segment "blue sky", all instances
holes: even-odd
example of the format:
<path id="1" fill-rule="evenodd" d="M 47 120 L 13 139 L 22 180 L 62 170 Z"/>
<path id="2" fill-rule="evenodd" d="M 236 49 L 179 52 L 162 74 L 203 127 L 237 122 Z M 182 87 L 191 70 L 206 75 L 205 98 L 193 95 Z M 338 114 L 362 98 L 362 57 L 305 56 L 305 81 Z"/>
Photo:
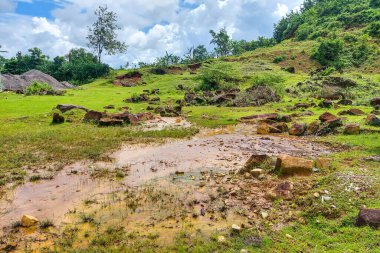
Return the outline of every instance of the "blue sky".
<path id="1" fill-rule="evenodd" d="M 302 0 L 120 0 L 116 1 L 112 0 L 0 0 L 0 45 L 9 52 L 5 57 L 10 57 L 18 51 L 26 52 L 28 48 L 35 47 L 41 48 L 43 52 L 51 57 L 67 54 L 71 48 L 86 47 L 87 27 L 91 25 L 95 18 L 93 13 L 98 6 L 106 4 L 109 8 L 117 13 L 119 25 L 122 29 L 118 33 L 119 39 L 125 41 L 129 46 L 128 53 L 121 55 L 107 56 L 103 59 L 114 67 L 123 65 L 127 62 L 136 63 L 140 61 L 151 62 L 157 57 L 162 55 L 167 51 L 182 56 L 188 47 L 204 44 L 211 50 L 209 30 L 225 27 L 233 38 L 250 40 L 255 39 L 259 36 L 271 36 L 274 23 L 291 10 L 299 8 Z"/>

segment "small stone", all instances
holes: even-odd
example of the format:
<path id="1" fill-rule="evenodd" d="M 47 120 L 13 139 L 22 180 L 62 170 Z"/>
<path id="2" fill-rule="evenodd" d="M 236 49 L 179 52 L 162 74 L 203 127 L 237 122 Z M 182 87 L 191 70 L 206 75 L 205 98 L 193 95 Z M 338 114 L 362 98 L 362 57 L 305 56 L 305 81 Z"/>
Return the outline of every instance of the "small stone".
<path id="1" fill-rule="evenodd" d="M 243 249 L 239 252 L 242 253 L 248 253 L 248 251 L 249 250 Z"/>
<path id="2" fill-rule="evenodd" d="M 241 227 L 235 224 L 234 224 L 231 226 L 232 230 L 236 231 L 240 231 L 241 229 Z"/>
<path id="3" fill-rule="evenodd" d="M 251 171 L 251 175 L 254 177 L 259 177 L 262 173 L 263 175 L 263 170 L 261 169 L 254 169 L 252 170 Z"/>
<path id="4" fill-rule="evenodd" d="M 320 196 L 321 195 L 317 192 L 312 195 L 316 198 L 319 198 Z"/>
<path id="5" fill-rule="evenodd" d="M 265 219 L 270 215 L 268 213 L 263 211 L 262 213 L 261 211 L 261 215 L 263 219 Z"/>
<path id="6" fill-rule="evenodd" d="M 23 215 L 21 219 L 21 225 L 24 227 L 30 227 L 36 225 L 39 221 L 38 219 L 32 216 L 28 215 Z"/>
<path id="7" fill-rule="evenodd" d="M 287 234 L 285 236 L 290 239 L 294 239 L 293 238 L 291 235 Z"/>
<path id="8" fill-rule="evenodd" d="M 218 236 L 217 241 L 220 243 L 225 243 L 226 242 L 226 238 L 223 236 Z"/>

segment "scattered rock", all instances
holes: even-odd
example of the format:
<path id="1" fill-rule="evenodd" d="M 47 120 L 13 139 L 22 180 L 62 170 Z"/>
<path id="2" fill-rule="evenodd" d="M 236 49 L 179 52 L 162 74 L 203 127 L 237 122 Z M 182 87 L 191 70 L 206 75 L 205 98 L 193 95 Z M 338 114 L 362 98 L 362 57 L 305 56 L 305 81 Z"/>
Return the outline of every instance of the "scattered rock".
<path id="1" fill-rule="evenodd" d="M 324 100 L 318 104 L 319 107 L 324 108 L 331 108 L 333 106 L 333 102 L 330 100 L 326 99 Z"/>
<path id="2" fill-rule="evenodd" d="M 356 220 L 356 225 L 359 226 L 366 226 L 366 225 L 379 229 L 380 227 L 380 209 L 361 209 Z"/>
<path id="3" fill-rule="evenodd" d="M 360 134 L 360 125 L 355 123 L 353 123 L 345 125 L 344 130 L 344 134 L 355 135 Z"/>
<path id="4" fill-rule="evenodd" d="M 84 111 L 86 112 L 90 111 L 88 109 L 82 106 L 73 105 L 69 104 L 58 104 L 56 107 L 56 109 L 60 110 L 62 114 L 63 113 L 64 113 L 73 109 L 79 109 Z"/>
<path id="5" fill-rule="evenodd" d="M 289 133 L 290 135 L 301 136 L 304 134 L 307 128 L 306 124 L 300 123 L 302 124 L 298 123 L 293 123 L 290 129 L 289 128 Z"/>
<path id="6" fill-rule="evenodd" d="M 26 227 L 30 227 L 36 225 L 39 221 L 38 219 L 32 216 L 28 215 L 23 215 L 21 219 L 21 226 Z"/>
<path id="7" fill-rule="evenodd" d="M 347 105 L 345 106 L 349 105 L 352 105 L 353 103 L 353 101 L 351 100 L 345 99 L 343 99 L 337 102 L 339 103 L 337 104 L 342 105 Z"/>
<path id="8" fill-rule="evenodd" d="M 217 241 L 220 243 L 225 243 L 226 242 L 226 238 L 223 236 L 218 236 Z"/>
<path id="9" fill-rule="evenodd" d="M 253 169 L 261 167 L 261 166 L 271 164 L 272 162 L 271 158 L 267 155 L 263 155 L 253 154 L 247 161 L 244 166 L 239 172 L 242 173 L 248 172 L 253 170 Z"/>
<path id="10" fill-rule="evenodd" d="M 370 104 L 370 105 L 374 107 L 379 106 L 380 106 L 380 97 L 375 98 L 371 99 Z"/>
<path id="11" fill-rule="evenodd" d="M 316 135 L 320 126 L 320 123 L 317 121 L 315 121 L 310 124 L 308 126 L 306 131 L 306 135 Z"/>
<path id="12" fill-rule="evenodd" d="M 262 169 L 254 169 L 250 171 L 250 173 L 253 177 L 257 178 L 261 175 L 263 174 L 264 170 Z"/>
<path id="13" fill-rule="evenodd" d="M 292 197 L 291 191 L 294 189 L 293 183 L 289 182 L 282 182 L 276 186 L 275 190 L 277 197 L 281 197 L 287 199 L 293 198 Z"/>
<path id="14" fill-rule="evenodd" d="M 84 118 L 84 121 L 89 122 L 94 122 L 98 123 L 103 116 L 103 113 L 101 112 L 96 111 L 92 110 L 91 110 L 87 112 Z"/>
<path id="15" fill-rule="evenodd" d="M 311 160 L 306 159 L 302 158 L 294 157 L 287 155 L 282 155 L 277 158 L 276 169 L 279 170 L 282 175 L 309 175 L 311 174 L 313 170 L 313 166 L 314 162 Z"/>
<path id="16" fill-rule="evenodd" d="M 233 231 L 237 232 L 241 231 L 241 227 L 235 224 L 234 223 L 231 227 Z"/>
<path id="17" fill-rule="evenodd" d="M 340 77 L 328 76 L 329 77 L 325 77 L 323 81 L 323 85 L 329 86 L 333 86 L 337 87 L 342 88 L 354 87 L 358 85 L 356 82 L 350 79 Z"/>
<path id="18" fill-rule="evenodd" d="M 268 218 L 269 214 L 266 212 L 262 211 L 261 214 L 262 218 L 264 219 Z"/>
<path id="19" fill-rule="evenodd" d="M 380 127 L 380 118 L 379 118 L 375 115 L 374 114 L 370 114 L 370 116 L 369 114 L 366 120 L 366 124 L 372 126 Z"/>
<path id="20" fill-rule="evenodd" d="M 311 107 L 311 105 L 306 103 L 298 103 L 293 106 L 296 108 L 302 108 L 306 109 L 310 107 Z"/>
<path id="21" fill-rule="evenodd" d="M 366 113 L 364 112 L 363 111 L 359 109 L 352 108 L 346 111 L 343 111 L 339 112 L 339 115 L 349 115 L 358 116 L 363 115 Z"/>
<path id="22" fill-rule="evenodd" d="M 53 118 L 52 123 L 55 124 L 59 124 L 64 123 L 65 119 L 63 116 L 58 113 L 54 113 L 53 116 Z"/>
<path id="23" fill-rule="evenodd" d="M 123 124 L 123 120 L 108 118 L 103 118 L 99 120 L 99 126 L 105 126 L 103 127 L 114 126 L 122 126 Z"/>
<path id="24" fill-rule="evenodd" d="M 337 119 L 338 118 L 334 115 L 328 112 L 323 113 L 321 116 L 320 114 L 319 120 L 322 122 L 324 122 Z"/>

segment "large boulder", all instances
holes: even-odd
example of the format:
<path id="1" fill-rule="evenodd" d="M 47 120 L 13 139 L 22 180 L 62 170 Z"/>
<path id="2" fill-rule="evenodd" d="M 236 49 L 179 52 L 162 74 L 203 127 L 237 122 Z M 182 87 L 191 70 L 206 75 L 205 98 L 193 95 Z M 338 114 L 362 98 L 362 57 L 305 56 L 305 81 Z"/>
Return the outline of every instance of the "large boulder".
<path id="1" fill-rule="evenodd" d="M 303 123 L 293 123 L 290 129 L 289 128 L 289 133 L 290 135 L 301 136 L 305 133 L 307 129 L 307 125 Z"/>
<path id="2" fill-rule="evenodd" d="M 39 221 L 38 219 L 30 215 L 23 215 L 21 219 L 21 226 L 26 227 L 31 227 L 36 225 Z"/>
<path id="3" fill-rule="evenodd" d="M 313 167 L 314 163 L 313 160 L 306 159 L 297 157 L 293 157 L 288 155 L 282 155 L 277 158 L 276 166 L 275 168 L 283 175 L 310 175 L 313 171 Z"/>
<path id="4" fill-rule="evenodd" d="M 11 91 L 22 92 L 35 81 L 41 83 L 46 83 L 55 90 L 62 90 L 66 89 L 71 86 L 67 84 L 68 83 L 63 84 L 51 76 L 40 71 L 36 70 L 31 70 L 21 75 L 17 75 L 7 74 L 1 75 L 1 81 L 3 84 L 3 90 L 7 91 Z"/>
<path id="5" fill-rule="evenodd" d="M 368 116 L 366 120 L 366 124 L 369 124 L 367 125 L 373 126 L 380 127 L 380 118 L 373 114 L 372 114 L 368 115 Z"/>
<path id="6" fill-rule="evenodd" d="M 366 225 L 379 229 L 380 227 L 380 209 L 361 209 L 356 220 L 356 225 L 359 226 L 368 226 Z"/>

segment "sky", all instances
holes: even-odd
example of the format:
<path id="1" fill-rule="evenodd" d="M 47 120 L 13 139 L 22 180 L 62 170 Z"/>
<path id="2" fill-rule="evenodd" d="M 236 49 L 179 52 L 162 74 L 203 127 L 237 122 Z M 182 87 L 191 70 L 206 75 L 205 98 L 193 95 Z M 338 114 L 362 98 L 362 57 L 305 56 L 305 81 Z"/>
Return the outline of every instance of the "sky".
<path id="1" fill-rule="evenodd" d="M 273 30 L 273 24 L 289 12 L 300 7 L 302 0 L 116 0 L 0 0 L 0 44 L 3 50 L 9 51 L 3 55 L 7 58 L 14 56 L 18 51 L 25 53 L 29 48 L 38 47 L 47 55 L 52 58 L 58 55 L 66 55 L 71 48 L 87 47 L 86 37 L 88 32 L 88 28 L 96 19 L 94 12 L 99 5 L 106 6 L 118 15 L 118 25 L 122 28 L 118 32 L 118 39 L 125 42 L 128 46 L 128 52 L 112 56 L 104 56 L 103 61 L 114 67 L 124 66 L 127 62 L 131 64 L 139 62 L 152 62 L 158 57 L 163 55 L 167 52 L 182 56 L 188 48 L 202 44 L 212 51 L 213 46 L 209 44 L 211 39 L 209 29 L 218 30 L 224 26 L 232 38 L 237 40 L 244 39 L 249 41 L 261 36 L 271 37 Z"/>

